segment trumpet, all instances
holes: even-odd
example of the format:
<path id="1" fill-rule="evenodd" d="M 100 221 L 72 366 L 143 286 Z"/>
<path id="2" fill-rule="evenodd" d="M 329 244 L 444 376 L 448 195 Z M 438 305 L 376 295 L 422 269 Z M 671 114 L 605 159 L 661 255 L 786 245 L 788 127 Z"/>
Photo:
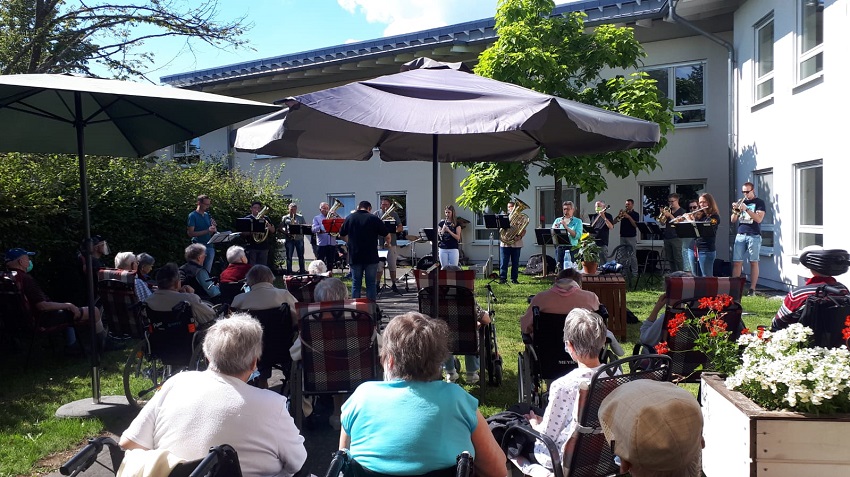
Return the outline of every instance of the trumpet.
<path id="1" fill-rule="evenodd" d="M 659 214 L 656 219 L 656 221 L 660 224 L 665 225 L 668 220 L 668 218 L 665 213 L 672 213 L 670 207 L 666 206 L 661 208 Z"/>
<path id="2" fill-rule="evenodd" d="M 612 224 L 616 224 L 617 223 L 624 218 L 627 214 L 627 210 L 625 209 L 620 209 L 618 213 L 615 217 L 612 222 Z"/>
<path id="3" fill-rule="evenodd" d="M 254 232 L 252 237 L 256 243 L 260 243 L 265 241 L 268 236 L 269 232 L 268 226 L 263 233 Z M 268 219 L 264 216 L 268 210 L 268 206 L 264 206 L 257 214 L 253 219 L 257 221 L 262 221 L 268 224 Z"/>
<path id="4" fill-rule="evenodd" d="M 733 213 L 737 214 L 739 217 L 743 215 L 744 211 L 744 202 L 746 199 L 746 197 L 742 197 L 735 203 L 732 206 Z"/>

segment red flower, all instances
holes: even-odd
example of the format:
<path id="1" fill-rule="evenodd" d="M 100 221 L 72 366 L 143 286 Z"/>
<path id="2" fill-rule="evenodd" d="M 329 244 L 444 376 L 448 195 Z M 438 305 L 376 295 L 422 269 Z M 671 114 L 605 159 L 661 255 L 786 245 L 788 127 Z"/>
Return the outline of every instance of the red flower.
<path id="1" fill-rule="evenodd" d="M 850 326 L 850 316 L 849 314 L 846 318 L 845 322 L 845 326 Z"/>
<path id="2" fill-rule="evenodd" d="M 666 354 L 669 352 L 669 348 L 666 341 L 664 342 L 659 342 L 655 347 L 655 349 L 656 353 L 661 354 Z"/>
<path id="3" fill-rule="evenodd" d="M 750 332 L 751 331 L 747 328 L 745 327 L 741 330 L 741 334 L 749 334 Z"/>
<path id="4" fill-rule="evenodd" d="M 698 304 L 698 308 L 701 309 L 711 308 L 713 302 L 713 298 L 711 297 L 702 297 L 701 299 L 700 297 Z"/>
<path id="5" fill-rule="evenodd" d="M 850 315 L 848 315 L 845 320 L 845 327 L 842 331 L 842 335 L 845 342 L 849 342 L 847 341 L 850 340 Z"/>
<path id="6" fill-rule="evenodd" d="M 668 322 L 667 326 L 669 335 L 674 337 L 684 324 L 686 320 L 686 316 L 685 313 L 678 313 L 672 318 Z"/>
<path id="7" fill-rule="evenodd" d="M 757 326 L 757 336 L 759 339 L 763 339 L 763 335 L 766 330 L 766 327 L 762 325 L 758 325 L 760 326 Z"/>

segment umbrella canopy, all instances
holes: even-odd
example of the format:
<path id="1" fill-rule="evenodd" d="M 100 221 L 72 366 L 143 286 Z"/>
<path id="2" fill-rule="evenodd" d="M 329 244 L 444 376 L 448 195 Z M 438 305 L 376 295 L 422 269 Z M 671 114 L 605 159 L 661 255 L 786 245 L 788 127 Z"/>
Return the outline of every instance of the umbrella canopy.
<path id="1" fill-rule="evenodd" d="M 237 133 L 236 149 L 264 154 L 303 158 L 369 160 L 373 147 L 379 147 L 383 161 L 433 160 L 432 135 L 440 135 L 437 160 L 441 162 L 520 161 L 533 158 L 543 146 L 551 157 L 597 153 L 654 145 L 661 138 L 657 124 L 537 92 L 514 85 L 451 69 L 417 69 L 298 96 L 285 102 L 288 108 L 239 129 Z"/>
<path id="2" fill-rule="evenodd" d="M 0 152 L 60 153 L 77 154 L 79 161 L 84 234 L 87 245 L 91 241 L 85 154 L 133 157 L 143 156 L 160 148 L 193 138 L 243 120 L 280 109 L 274 105 L 198 92 L 129 82 L 60 75 L 0 75 Z M 100 403 L 99 374 L 99 358 L 97 352 L 91 352 L 93 402 Z M 94 286 L 92 274 L 85 274 L 87 278 L 88 309 L 94 309 Z M 95 321 L 91 320 L 92 350 L 96 350 Z M 88 270 L 92 267 L 89 247 L 85 247 Z"/>

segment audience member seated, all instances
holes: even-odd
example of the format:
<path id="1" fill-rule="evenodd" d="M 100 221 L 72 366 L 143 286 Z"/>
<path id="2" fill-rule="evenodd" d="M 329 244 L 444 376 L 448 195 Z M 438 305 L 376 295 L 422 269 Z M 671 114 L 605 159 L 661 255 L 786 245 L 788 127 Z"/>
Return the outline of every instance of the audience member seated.
<path id="1" fill-rule="evenodd" d="M 343 406 L 340 448 L 348 448 L 353 459 L 370 471 L 395 475 L 419 475 L 456 466 L 456 456 L 465 450 L 473 454 L 476 472 L 479 477 L 503 477 L 507 474 L 506 459 L 478 408 L 478 401 L 459 386 L 441 381 L 441 369 L 447 355 L 448 327 L 444 321 L 431 319 L 419 313 L 411 312 L 392 318 L 384 333 L 381 358 L 386 380 L 362 383 Z"/>
<path id="2" fill-rule="evenodd" d="M 323 280 L 318 283 L 314 291 L 314 298 L 316 302 L 335 301 L 340 301 L 348 299 L 348 288 L 340 279 L 331 277 Z"/>
<path id="3" fill-rule="evenodd" d="M 632 477 L 700 477 L 702 473 L 701 449 L 705 446 L 702 436 L 703 420 L 700 406 L 694 396 L 688 391 L 672 383 L 645 379 L 639 379 L 619 386 L 604 399 L 599 410 L 599 417 L 605 437 L 620 460 L 620 474 L 630 473 Z"/>
<path id="4" fill-rule="evenodd" d="M 51 302 L 33 277 L 28 273 L 33 269 L 34 265 L 32 258 L 35 254 L 22 248 L 14 248 L 6 251 L 4 259 L 7 270 L 19 272 L 14 277 L 30 311 L 38 315 L 38 324 L 47 327 L 68 323 L 72 323 L 76 326 L 88 322 L 89 316 L 88 307 L 79 307 L 72 303 Z M 102 346 L 106 343 L 107 334 L 102 324 L 99 310 L 95 308 L 94 312 L 96 331 Z M 66 339 L 66 347 L 72 347 L 76 345 L 76 336 L 73 328 L 68 328 Z"/>
<path id="5" fill-rule="evenodd" d="M 559 272 L 558 278 L 550 289 L 536 294 L 532 299 L 525 313 L 521 318 L 521 329 L 523 333 L 531 334 L 533 325 L 533 307 L 537 305 L 542 313 L 558 314 L 565 316 L 575 308 L 583 308 L 591 310 L 597 310 L 601 307 L 599 300 L 595 293 L 581 289 L 581 273 L 571 267 Z"/>
<path id="6" fill-rule="evenodd" d="M 141 279 L 138 273 L 138 261 L 135 254 L 132 252 L 119 252 L 115 257 L 115 268 L 132 272 L 136 272 L 134 287 L 137 299 L 141 302 L 145 302 L 149 296 L 153 293 L 146 283 Z"/>
<path id="7" fill-rule="evenodd" d="M 480 379 L 479 373 L 480 365 L 480 357 L 477 355 L 464 355 L 466 375 L 465 373 L 465 382 L 468 384 L 476 384 Z M 446 374 L 446 380 L 450 382 L 455 382 L 459 377 L 455 367 L 454 356 L 450 356 L 448 360 L 445 362 L 444 367 Z M 478 313 L 477 320 L 480 325 L 486 325 L 492 323 L 488 312 L 482 308 L 476 302 Z M 460 267 L 455 265 L 447 265 L 441 270 L 456 272 L 464 270 Z"/>
<path id="8" fill-rule="evenodd" d="M 157 289 L 146 301 L 148 307 L 155 311 L 171 311 L 174 306 L 183 301 L 188 301 L 192 307 L 194 319 L 199 325 L 211 322 L 215 319 L 216 313 L 210 306 L 202 302 L 200 297 L 194 293 L 193 289 L 187 285 L 182 285 L 178 267 L 173 263 L 169 263 L 159 269 L 157 273 Z"/>
<path id="9" fill-rule="evenodd" d="M 788 293 L 784 299 L 782 304 L 772 321 L 771 331 L 777 331 L 785 328 L 791 324 L 799 322 L 807 299 L 816 293 L 819 287 L 826 285 L 838 289 L 844 294 L 848 294 L 848 288 L 833 277 L 847 273 L 850 265 L 850 255 L 847 251 L 838 249 L 825 250 L 818 246 L 808 246 L 800 253 L 799 262 L 810 276 L 804 285 L 796 288 Z"/>
<path id="10" fill-rule="evenodd" d="M 208 300 L 212 300 L 221 293 L 218 287 L 214 282 L 203 265 L 206 257 L 206 247 L 201 244 L 190 244 L 185 250 L 185 258 L 187 262 L 179 268 L 180 278 L 183 283 L 192 286 L 196 285 L 202 288 L 194 290 L 201 297 Z"/>
<path id="11" fill-rule="evenodd" d="M 564 376 L 553 381 L 549 388 L 549 400 L 543 416 L 537 416 L 532 409 L 526 416 L 532 427 L 539 432 L 549 437 L 554 441 L 559 452 L 563 452 L 564 446 L 575 430 L 578 422 L 579 400 L 579 392 L 582 385 L 590 382 L 591 378 L 602 364 L 599 360 L 600 352 L 605 345 L 607 330 L 600 315 L 587 309 L 575 308 L 566 316 L 563 332 L 563 338 L 566 349 L 577 363 L 578 367 Z M 550 454 L 542 441 L 537 440 L 534 447 L 534 458 L 542 465 L 549 469 L 553 468 Z"/>
<path id="12" fill-rule="evenodd" d="M 227 249 L 226 256 L 229 265 L 221 272 L 219 279 L 220 283 L 224 283 L 237 282 L 243 280 L 248 272 L 252 267 L 249 263 L 244 248 L 235 244 Z"/>
<path id="13" fill-rule="evenodd" d="M 246 382 L 256 367 L 262 350 L 262 328 L 258 321 L 246 314 L 234 314 L 229 319 L 219 321 L 207 331 L 203 344 L 203 351 L 209 362 L 209 370 L 182 372 L 167 380 L 121 436 L 120 445 L 125 449 L 166 450 L 185 460 L 199 459 L 206 456 L 210 447 L 226 443 L 231 445 L 237 451 L 243 475 L 250 477 L 297 474 L 304 465 L 307 455 L 301 436 L 288 412 L 286 398 L 276 393 L 250 386 Z"/>
<path id="14" fill-rule="evenodd" d="M 310 275 L 333 276 L 327 269 L 325 262 L 321 260 L 313 260 L 308 267 L 308 274 Z"/>
<path id="15" fill-rule="evenodd" d="M 137 274 L 148 286 L 152 292 L 155 284 L 155 279 L 151 274 L 155 261 L 154 257 L 144 252 L 137 255 L 138 266 L 137 267 Z"/>
<path id="16" fill-rule="evenodd" d="M 91 248 L 90 248 L 92 263 L 92 274 L 94 283 L 97 283 L 99 270 L 106 267 L 102 261 L 102 257 L 109 254 L 110 250 L 106 241 L 102 236 L 98 235 L 91 236 Z M 84 252 L 86 243 L 84 238 L 77 253 L 77 259 L 80 265 L 83 278 L 86 276 L 87 265 Z"/>
<path id="17" fill-rule="evenodd" d="M 640 343 L 652 348 L 659 343 L 663 331 L 664 315 L 663 311 L 667 303 L 667 298 L 666 293 L 661 293 L 657 299 L 653 308 L 646 320 L 640 324 Z M 690 272 L 678 271 L 667 274 L 666 277 L 691 277 L 693 276 Z M 649 353 L 654 352 L 645 347 L 643 351 Z"/>
<path id="18" fill-rule="evenodd" d="M 274 275 L 270 268 L 264 265 L 253 265 L 246 275 L 246 283 L 251 288 L 249 292 L 236 295 L 230 307 L 240 310 L 261 310 L 277 308 L 283 303 L 289 303 L 293 326 L 297 326 L 297 317 L 295 311 L 295 304 L 297 300 L 287 290 L 274 287 Z"/>

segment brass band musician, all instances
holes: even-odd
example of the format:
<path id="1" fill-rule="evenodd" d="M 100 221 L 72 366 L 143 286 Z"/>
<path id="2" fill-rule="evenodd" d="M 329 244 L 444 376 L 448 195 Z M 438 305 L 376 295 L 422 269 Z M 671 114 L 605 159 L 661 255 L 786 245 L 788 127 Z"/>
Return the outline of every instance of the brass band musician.
<path id="1" fill-rule="evenodd" d="M 626 199 L 624 207 L 614 219 L 614 223 L 620 222 L 620 245 L 627 245 L 631 246 L 634 252 L 631 256 L 627 269 L 631 272 L 632 276 L 636 276 L 638 271 L 637 252 L 637 223 L 640 219 L 638 212 L 634 210 L 634 199 Z"/>
<path id="2" fill-rule="evenodd" d="M 518 285 L 519 263 L 519 259 L 523 243 L 523 239 L 528 229 L 517 230 L 518 227 L 512 223 L 508 231 L 512 233 L 513 240 L 510 244 L 500 240 L 500 266 L 499 283 L 505 284 L 507 281 L 508 270 L 509 262 L 511 267 L 511 282 Z M 507 215 L 514 218 L 514 212 L 517 205 L 514 200 L 510 200 L 507 204 Z M 527 225 L 527 215 L 523 222 Z"/>
<path id="3" fill-rule="evenodd" d="M 384 219 L 388 224 L 391 220 L 395 222 L 395 226 L 388 226 L 387 229 L 390 233 L 390 241 L 387 246 L 382 240 L 377 241 L 380 249 L 386 249 L 388 252 L 386 264 L 389 270 L 392 291 L 396 293 L 400 293 L 396 285 L 397 269 L 397 235 L 403 231 L 403 225 L 399 215 L 395 210 L 391 210 L 388 217 Z M 392 204 L 389 198 L 383 197 L 380 202 L 380 210 L 376 211 L 375 215 L 382 219 L 389 209 L 390 210 Z M 379 268 L 377 281 L 380 281 L 380 276 L 382 273 Z"/>
<path id="4" fill-rule="evenodd" d="M 567 251 L 571 258 L 571 262 L 575 262 L 575 251 L 571 248 L 577 246 L 581 237 L 583 229 L 583 225 L 581 219 L 574 216 L 574 205 L 572 201 L 566 201 L 562 203 L 563 217 L 556 218 L 553 223 L 552 228 L 553 232 L 556 230 L 565 230 L 569 238 L 569 244 L 557 246 L 556 251 L 557 264 L 560 269 L 563 265 L 564 255 Z"/>
<path id="5" fill-rule="evenodd" d="M 269 251 L 276 242 L 275 233 L 276 229 L 272 223 L 264 216 L 260 217 L 258 216 L 263 208 L 262 202 L 258 201 L 252 201 L 250 209 L 250 213 L 245 218 L 263 221 L 266 232 L 265 234 L 260 233 L 242 232 L 245 239 L 245 250 L 249 265 L 254 265 L 258 264 L 267 265 L 268 261 Z"/>
<path id="6" fill-rule="evenodd" d="M 317 249 L 316 258 L 325 262 L 329 270 L 332 271 L 338 257 L 336 248 L 337 242 L 335 237 L 328 233 L 323 224 L 324 219 L 333 217 L 328 217 L 331 207 L 327 202 L 320 202 L 320 213 L 313 218 L 312 225 L 312 231 L 316 237 Z M 334 213 L 335 217 L 340 217 Z"/>
<path id="7" fill-rule="evenodd" d="M 610 229 L 613 229 L 613 217 L 606 211 L 608 207 L 604 201 L 599 200 L 595 202 L 595 214 L 590 217 L 591 223 L 590 228 L 595 240 L 596 244 L 600 246 L 600 263 L 604 263 L 607 261 Z"/>
<path id="8" fill-rule="evenodd" d="M 290 225 L 306 225 L 306 221 L 302 215 L 297 213 L 297 204 L 290 202 L 288 210 L 288 214 L 282 218 L 281 227 L 284 231 L 285 235 L 286 269 L 287 274 L 292 274 L 292 263 L 293 255 L 297 254 L 299 265 L 298 274 L 306 274 L 304 255 L 304 244 L 303 235 L 291 233 Z"/>

